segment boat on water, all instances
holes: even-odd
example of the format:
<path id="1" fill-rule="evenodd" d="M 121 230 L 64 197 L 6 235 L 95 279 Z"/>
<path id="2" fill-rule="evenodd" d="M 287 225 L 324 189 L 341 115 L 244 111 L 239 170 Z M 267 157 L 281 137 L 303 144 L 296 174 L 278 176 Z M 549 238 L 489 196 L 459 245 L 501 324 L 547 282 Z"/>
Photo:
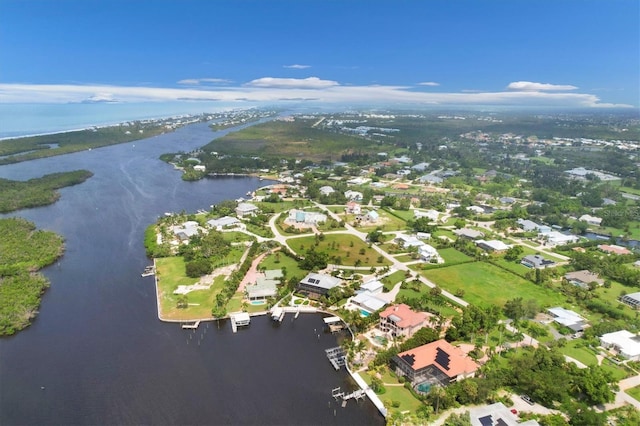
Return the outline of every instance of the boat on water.
<path id="1" fill-rule="evenodd" d="M 150 276 L 155 274 L 155 270 L 154 266 L 147 266 L 144 270 L 141 276 L 144 277 Z"/>

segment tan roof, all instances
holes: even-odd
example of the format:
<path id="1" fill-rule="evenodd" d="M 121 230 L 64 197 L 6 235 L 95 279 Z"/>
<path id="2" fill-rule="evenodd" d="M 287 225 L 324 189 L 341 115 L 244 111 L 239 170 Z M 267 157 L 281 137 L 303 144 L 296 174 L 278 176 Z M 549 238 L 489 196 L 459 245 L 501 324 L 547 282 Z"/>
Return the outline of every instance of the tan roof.
<path id="1" fill-rule="evenodd" d="M 443 338 L 439 340 L 401 353 L 397 355 L 410 365 L 413 370 L 416 371 L 431 365 L 436 367 L 449 377 L 452 378 L 464 373 L 471 373 L 476 371 L 480 367 L 471 358 L 467 357 L 461 349 L 453 346 Z"/>
<path id="2" fill-rule="evenodd" d="M 576 280 L 586 284 L 588 284 L 592 282 L 596 282 L 601 285 L 605 282 L 603 279 L 599 278 L 598 274 L 591 272 L 587 270 L 577 271 L 568 273 L 564 276 L 568 280 Z"/>
<path id="3" fill-rule="evenodd" d="M 399 319 L 394 321 L 396 325 L 401 328 L 413 327 L 423 323 L 429 315 L 423 312 L 414 312 L 407 304 L 399 304 L 390 306 L 380 313 L 380 317 L 387 318 L 391 316 L 397 317 Z"/>
<path id="4" fill-rule="evenodd" d="M 631 251 L 624 247 L 616 245 L 598 245 L 599 249 L 606 252 L 620 255 L 625 254 L 629 254 L 632 252 Z"/>

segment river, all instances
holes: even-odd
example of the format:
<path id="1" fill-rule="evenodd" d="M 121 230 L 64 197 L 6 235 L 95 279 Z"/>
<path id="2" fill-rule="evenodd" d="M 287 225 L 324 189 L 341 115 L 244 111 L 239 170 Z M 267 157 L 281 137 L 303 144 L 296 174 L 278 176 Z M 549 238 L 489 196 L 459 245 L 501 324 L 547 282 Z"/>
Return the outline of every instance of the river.
<path id="1" fill-rule="evenodd" d="M 350 401 L 344 409 L 331 398 L 331 388 L 352 386 L 346 371 L 334 372 L 323 351 L 337 344 L 334 335 L 314 332 L 324 326 L 320 315 L 302 315 L 293 322 L 289 316 L 278 326 L 265 317 L 253 318 L 250 326 L 234 335 L 226 322 L 203 324 L 195 333 L 158 320 L 153 280 L 139 277 L 148 262 L 143 249 L 143 229 L 165 212 L 204 209 L 225 199 L 240 197 L 262 184 L 255 178 L 218 178 L 185 183 L 178 172 L 157 159 L 161 153 L 192 150 L 231 130 L 212 133 L 205 123 L 200 123 L 149 139 L 109 147 L 0 167 L 0 177 L 22 180 L 55 172 L 82 169 L 92 170 L 94 176 L 81 185 L 63 189 L 61 199 L 51 206 L 20 211 L 5 216 L 19 216 L 35 222 L 37 226 L 64 235 L 67 250 L 58 263 L 42 270 L 52 283 L 42 300 L 39 316 L 31 326 L 11 337 L 0 339 L 0 425 L 190 424 L 197 425 L 242 424 L 383 424 L 384 420 L 371 403 Z"/>

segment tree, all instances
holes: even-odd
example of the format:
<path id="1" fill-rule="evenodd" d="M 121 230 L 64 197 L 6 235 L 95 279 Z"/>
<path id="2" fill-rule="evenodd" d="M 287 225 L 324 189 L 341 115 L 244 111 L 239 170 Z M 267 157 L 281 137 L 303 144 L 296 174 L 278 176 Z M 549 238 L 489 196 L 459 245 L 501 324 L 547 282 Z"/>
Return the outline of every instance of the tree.
<path id="1" fill-rule="evenodd" d="M 507 301 L 504 306 L 503 310 L 505 315 L 509 318 L 514 319 L 512 320 L 517 321 L 525 316 L 522 297 L 518 297 Z"/>
<path id="2" fill-rule="evenodd" d="M 590 366 L 589 368 L 580 370 L 580 374 L 578 382 L 578 387 L 581 393 L 584 394 L 587 404 L 591 406 L 603 404 L 614 401 L 615 395 L 611 389 L 610 383 L 614 382 L 614 379 L 611 373 L 599 366 Z"/>
<path id="3" fill-rule="evenodd" d="M 523 250 L 522 246 L 518 245 L 513 245 L 513 246 L 509 248 L 506 252 L 504 256 L 504 259 L 508 261 L 515 261 L 519 259 L 523 252 Z"/>

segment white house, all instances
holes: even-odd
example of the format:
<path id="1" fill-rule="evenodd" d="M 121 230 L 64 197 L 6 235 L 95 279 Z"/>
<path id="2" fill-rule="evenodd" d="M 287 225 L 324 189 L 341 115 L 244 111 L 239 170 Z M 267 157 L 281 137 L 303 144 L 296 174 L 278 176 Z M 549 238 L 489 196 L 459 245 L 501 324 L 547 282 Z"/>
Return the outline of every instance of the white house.
<path id="1" fill-rule="evenodd" d="M 206 170 L 206 166 L 202 165 L 196 165 L 192 168 L 196 171 L 203 172 L 207 171 Z"/>
<path id="2" fill-rule="evenodd" d="M 418 251 L 422 260 L 429 262 L 435 259 L 439 262 L 440 261 L 440 257 L 437 250 L 435 248 L 428 244 L 424 244 L 420 246 L 419 245 Z"/>
<path id="3" fill-rule="evenodd" d="M 238 217 L 241 217 L 253 215 L 259 210 L 258 207 L 250 203 L 239 203 L 236 208 L 235 211 Z"/>
<path id="4" fill-rule="evenodd" d="M 552 317 L 554 321 L 573 330 L 573 331 L 578 332 L 583 331 L 588 324 L 586 319 L 582 317 L 578 314 L 573 311 L 565 309 L 561 307 L 556 307 L 547 309 L 547 310 Z"/>
<path id="5" fill-rule="evenodd" d="M 407 249 L 411 247 L 418 247 L 424 245 L 425 243 L 416 237 L 405 234 L 399 234 L 394 240 L 395 243 L 399 245 L 403 248 Z"/>
<path id="6" fill-rule="evenodd" d="M 383 283 L 378 280 L 372 280 L 374 281 L 369 281 L 365 283 L 361 284 L 360 289 L 363 291 L 369 292 L 373 294 L 377 294 L 382 292 L 384 288 L 384 287 Z"/>
<path id="7" fill-rule="evenodd" d="M 363 197 L 362 193 L 357 191 L 347 190 L 344 194 L 347 199 L 353 201 L 362 201 Z"/>
<path id="8" fill-rule="evenodd" d="M 325 214 L 317 212 L 308 212 L 300 210 L 293 209 L 288 212 L 288 222 L 302 223 L 310 225 L 317 225 L 315 224 L 326 222 L 327 218 Z"/>
<path id="9" fill-rule="evenodd" d="M 503 242 L 498 240 L 476 240 L 476 245 L 486 251 L 493 252 L 502 252 L 507 250 L 512 247 Z"/>
<path id="10" fill-rule="evenodd" d="M 568 244 L 577 242 L 580 238 L 575 235 L 569 235 L 561 233 L 557 231 L 552 231 L 544 234 L 539 234 L 539 237 L 545 241 L 547 245 L 552 246 Z"/>
<path id="11" fill-rule="evenodd" d="M 619 331 L 605 334 L 600 337 L 600 341 L 602 346 L 616 352 L 621 356 L 630 360 L 636 361 L 640 361 L 640 336 L 634 334 L 626 330 L 621 330 Z"/>
<path id="12" fill-rule="evenodd" d="M 586 214 L 581 216 L 581 217 L 577 220 L 586 222 L 591 225 L 600 226 L 602 221 L 602 218 L 597 217 Z"/>
<path id="13" fill-rule="evenodd" d="M 240 222 L 237 218 L 229 216 L 225 216 L 217 219 L 212 219 L 207 221 L 207 225 L 212 228 L 217 230 L 221 230 L 226 227 L 232 226 L 237 224 Z"/>
<path id="14" fill-rule="evenodd" d="M 471 211 L 477 214 L 483 214 L 485 213 L 485 209 L 479 206 L 477 206 L 473 205 L 475 206 L 470 206 L 466 208 L 466 210 Z"/>
<path id="15" fill-rule="evenodd" d="M 365 216 L 366 219 L 370 222 L 375 223 L 378 221 L 379 217 L 379 216 L 378 212 L 374 210 L 370 210 Z"/>
<path id="16" fill-rule="evenodd" d="M 439 217 L 439 212 L 435 210 L 431 210 L 423 211 L 415 209 L 414 212 L 414 218 L 418 219 L 424 217 L 428 218 L 431 222 L 437 222 Z"/>
<path id="17" fill-rule="evenodd" d="M 319 191 L 322 196 L 323 195 L 327 196 L 335 192 L 335 190 L 330 186 L 323 186 L 319 188 Z"/>

